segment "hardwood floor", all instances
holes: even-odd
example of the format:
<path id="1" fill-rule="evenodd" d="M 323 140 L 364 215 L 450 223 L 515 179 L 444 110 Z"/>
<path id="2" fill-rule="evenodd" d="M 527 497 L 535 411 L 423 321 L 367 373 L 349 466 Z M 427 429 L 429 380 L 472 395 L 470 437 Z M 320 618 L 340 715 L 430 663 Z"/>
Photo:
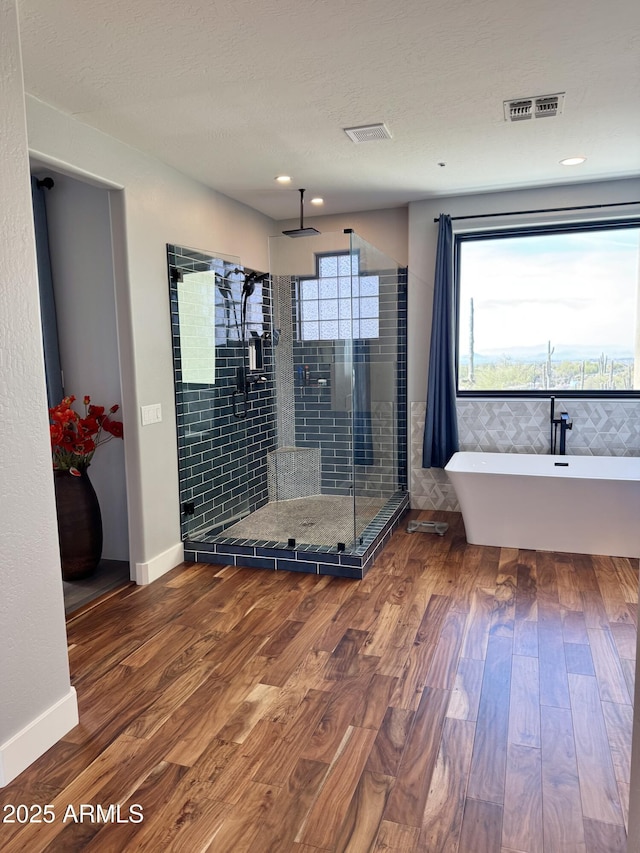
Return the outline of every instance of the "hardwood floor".
<path id="1" fill-rule="evenodd" d="M 364 581 L 199 565 L 180 566 L 150 587 L 125 588 L 68 622 L 70 665 L 79 700 L 81 724 L 0 793 L 0 804 L 50 804 L 51 823 L 0 825 L 2 853 L 52 851 L 209 851 L 213 853 L 316 853 L 324 851 L 423 853 L 622 853 L 625 849 L 638 600 L 638 560 L 468 546 L 459 516 L 413 511 L 408 517 L 454 521 L 445 538 L 399 530 Z M 98 823 L 89 819 L 96 804 L 115 807 Z"/>

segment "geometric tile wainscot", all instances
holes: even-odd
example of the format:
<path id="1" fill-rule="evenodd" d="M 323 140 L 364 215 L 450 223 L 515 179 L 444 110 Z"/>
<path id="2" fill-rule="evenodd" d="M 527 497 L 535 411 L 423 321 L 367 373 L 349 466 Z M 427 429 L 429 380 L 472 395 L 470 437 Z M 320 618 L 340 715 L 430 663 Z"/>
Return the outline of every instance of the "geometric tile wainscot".
<path id="1" fill-rule="evenodd" d="M 549 403 L 548 399 L 486 400 L 458 399 L 457 406 L 460 450 L 490 452 L 534 453 L 547 454 L 549 450 Z M 556 401 L 556 411 L 568 410 L 574 427 L 567 437 L 567 455 L 620 456 L 640 456 L 640 400 L 563 400 L 559 397 Z M 411 409 L 410 495 L 412 508 L 458 511 L 459 507 L 455 493 L 443 469 L 422 469 L 422 447 L 426 406 L 425 402 L 412 402 Z"/>

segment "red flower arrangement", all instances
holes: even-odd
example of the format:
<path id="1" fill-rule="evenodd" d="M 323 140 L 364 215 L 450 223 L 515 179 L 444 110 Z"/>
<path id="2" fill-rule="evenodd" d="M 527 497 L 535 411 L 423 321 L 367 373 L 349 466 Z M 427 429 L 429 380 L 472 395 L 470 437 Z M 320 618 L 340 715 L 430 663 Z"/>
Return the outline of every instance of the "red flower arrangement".
<path id="1" fill-rule="evenodd" d="M 107 414 L 104 407 L 92 405 L 89 395 L 84 397 L 85 416 L 81 417 L 72 407 L 76 396 L 67 396 L 58 405 L 49 409 L 53 468 L 58 471 L 67 471 L 74 476 L 79 476 L 90 464 L 97 447 L 115 438 L 123 438 L 123 423 L 110 417 L 119 410 L 118 404 L 111 406 Z"/>

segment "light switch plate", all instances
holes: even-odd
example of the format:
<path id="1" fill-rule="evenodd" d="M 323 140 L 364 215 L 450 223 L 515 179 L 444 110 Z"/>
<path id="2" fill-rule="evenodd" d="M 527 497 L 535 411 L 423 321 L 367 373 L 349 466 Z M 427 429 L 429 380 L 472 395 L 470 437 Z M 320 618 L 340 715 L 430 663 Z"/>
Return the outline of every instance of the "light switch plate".
<path id="1" fill-rule="evenodd" d="M 142 425 L 148 425 L 162 421 L 161 403 L 141 406 L 141 417 Z"/>

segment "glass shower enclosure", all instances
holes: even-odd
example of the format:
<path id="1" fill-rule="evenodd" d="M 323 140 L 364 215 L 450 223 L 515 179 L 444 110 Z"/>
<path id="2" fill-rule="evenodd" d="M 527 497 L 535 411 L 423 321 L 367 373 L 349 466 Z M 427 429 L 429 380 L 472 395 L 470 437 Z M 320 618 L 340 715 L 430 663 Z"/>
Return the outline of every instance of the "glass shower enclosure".
<path id="1" fill-rule="evenodd" d="M 236 564 L 289 568 L 304 571 L 305 558 L 316 553 L 364 555 L 407 501 L 406 480 L 406 274 L 396 263 L 351 231 L 293 238 L 284 235 L 269 239 L 269 271 L 248 269 L 239 258 L 170 245 L 168 258 L 178 435 L 181 523 L 185 549 L 217 555 L 249 553 Z M 271 566 L 264 558 L 276 558 L 281 549 L 288 561 Z"/>

